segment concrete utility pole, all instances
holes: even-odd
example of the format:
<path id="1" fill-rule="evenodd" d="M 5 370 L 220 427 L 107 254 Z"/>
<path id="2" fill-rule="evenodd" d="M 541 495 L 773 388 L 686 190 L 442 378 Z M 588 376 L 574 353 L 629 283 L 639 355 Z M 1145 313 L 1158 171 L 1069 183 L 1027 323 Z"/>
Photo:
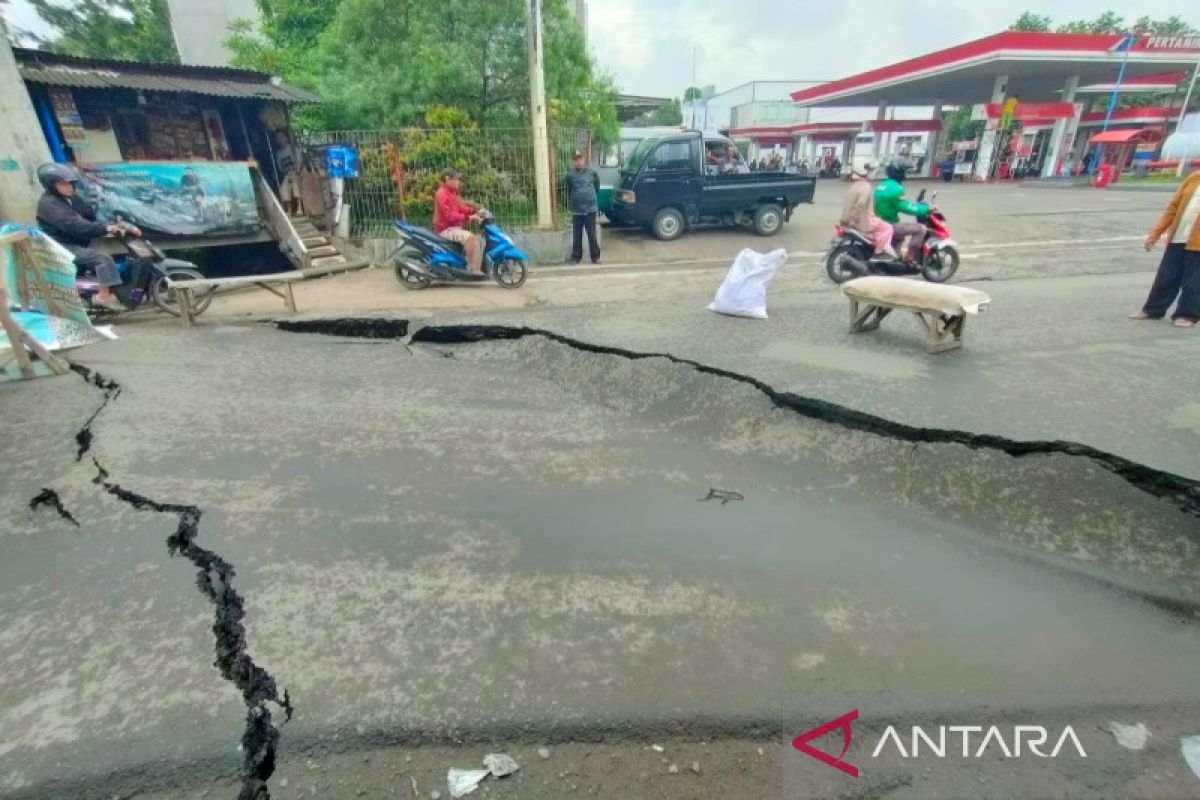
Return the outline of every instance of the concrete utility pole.
<path id="1" fill-rule="evenodd" d="M 527 42 L 531 97 L 531 107 L 537 211 L 537 223 L 539 228 L 548 229 L 553 227 L 553 197 L 550 175 L 550 158 L 544 76 L 542 0 L 528 0 L 526 5 L 527 21 Z"/>
<path id="2" fill-rule="evenodd" d="M 1200 62 L 1193 69 L 1188 89 L 1183 102 L 1176 128 L 1177 133 L 1181 130 L 1187 114 L 1188 107 L 1194 92 L 1197 80 L 1197 76 L 1200 75 Z M 1181 155 L 1180 162 L 1177 171 L 1177 177 L 1183 177 L 1187 172 L 1190 160 L 1187 155 Z"/>
<path id="3" fill-rule="evenodd" d="M 30 224 L 34 222 L 36 205 L 41 189 L 36 177 L 36 167 L 52 160 L 43 133 L 11 49 L 5 24 L 0 18 L 0 119 L 4 121 L 0 126 L 0 221 Z"/>

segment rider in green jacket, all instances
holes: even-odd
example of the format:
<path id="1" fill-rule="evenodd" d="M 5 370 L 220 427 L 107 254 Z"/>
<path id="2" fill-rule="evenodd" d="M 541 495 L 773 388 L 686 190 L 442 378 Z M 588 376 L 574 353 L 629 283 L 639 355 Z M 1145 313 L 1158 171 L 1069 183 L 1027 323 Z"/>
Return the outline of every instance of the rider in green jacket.
<path id="1" fill-rule="evenodd" d="M 923 203 L 914 203 L 904 198 L 905 191 L 902 185 L 908 170 L 908 163 L 900 159 L 893 159 L 886 167 L 887 180 L 883 181 L 874 191 L 874 204 L 876 216 L 893 225 L 895 232 L 895 243 L 897 244 L 907 237 L 911 237 L 908 250 L 908 260 L 915 260 L 921 249 L 927 232 L 925 226 L 919 223 L 899 220 L 902 213 L 918 217 L 928 215 L 930 207 Z"/>

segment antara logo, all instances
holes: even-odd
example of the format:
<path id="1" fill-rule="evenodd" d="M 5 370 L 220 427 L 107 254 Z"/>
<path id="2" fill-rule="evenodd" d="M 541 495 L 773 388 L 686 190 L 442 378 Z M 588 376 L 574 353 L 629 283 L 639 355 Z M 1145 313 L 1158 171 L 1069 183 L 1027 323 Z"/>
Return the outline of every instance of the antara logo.
<path id="1" fill-rule="evenodd" d="M 920 726 L 912 726 L 909 737 L 903 739 L 895 726 L 888 726 L 870 757 L 877 758 L 891 745 L 903 759 L 926 757 L 946 758 L 961 753 L 962 758 L 980 758 L 991 748 L 1009 758 L 1019 758 L 1028 754 L 1043 758 L 1056 758 L 1068 743 L 1082 759 L 1088 756 L 1072 727 L 1068 725 L 1061 731 L 1049 753 L 1044 750 L 1052 738 L 1046 727 L 1033 725 L 1016 725 L 1011 728 L 1011 735 L 1006 737 L 1005 730 L 998 726 L 953 725 L 937 727 L 935 737 Z M 852 723 L 858 719 L 859 711 L 855 709 L 849 713 L 796 737 L 791 743 L 795 749 L 854 778 L 859 776 L 858 768 L 844 760 L 852 742 Z M 809 743 L 840 730 L 842 737 L 842 752 L 836 757 L 814 747 Z M 950 749 L 958 740 L 962 747 Z M 973 740 L 978 742 L 978 747 L 972 747 Z"/>

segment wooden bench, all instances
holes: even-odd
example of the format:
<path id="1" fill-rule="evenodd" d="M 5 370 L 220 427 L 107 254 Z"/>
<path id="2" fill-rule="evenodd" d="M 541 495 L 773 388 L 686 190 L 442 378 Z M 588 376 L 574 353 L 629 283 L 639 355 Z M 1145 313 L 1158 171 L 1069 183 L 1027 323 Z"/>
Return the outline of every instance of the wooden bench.
<path id="1" fill-rule="evenodd" d="M 949 286 L 904 278 L 879 276 L 871 276 L 848 281 L 841 289 L 850 302 L 850 332 L 859 333 L 877 329 L 882 321 L 893 310 L 909 311 L 916 316 L 926 334 L 926 351 L 935 354 L 959 348 L 962 344 L 967 316 L 977 314 L 990 304 L 991 298 L 982 291 L 960 286 Z"/>
<path id="2" fill-rule="evenodd" d="M 296 271 L 271 274 L 197 280 L 167 280 L 171 290 L 181 293 L 179 305 L 184 326 L 189 328 L 192 323 L 192 293 L 206 289 L 216 291 L 223 288 L 251 285 L 257 286 L 281 298 L 290 313 L 297 313 L 292 286 L 293 282 L 306 279 L 304 273 Z M 277 283 L 282 288 L 275 288 Z"/>

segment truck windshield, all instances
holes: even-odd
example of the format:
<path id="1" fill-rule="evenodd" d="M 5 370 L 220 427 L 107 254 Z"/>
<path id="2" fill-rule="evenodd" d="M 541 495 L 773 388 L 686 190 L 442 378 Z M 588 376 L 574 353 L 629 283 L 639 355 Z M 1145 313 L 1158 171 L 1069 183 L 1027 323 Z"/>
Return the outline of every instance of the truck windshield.
<path id="1" fill-rule="evenodd" d="M 635 174 L 639 172 L 649 154 L 654 151 L 660 141 L 658 138 L 649 138 L 641 141 L 633 153 L 628 159 L 622 169 L 623 173 Z"/>

